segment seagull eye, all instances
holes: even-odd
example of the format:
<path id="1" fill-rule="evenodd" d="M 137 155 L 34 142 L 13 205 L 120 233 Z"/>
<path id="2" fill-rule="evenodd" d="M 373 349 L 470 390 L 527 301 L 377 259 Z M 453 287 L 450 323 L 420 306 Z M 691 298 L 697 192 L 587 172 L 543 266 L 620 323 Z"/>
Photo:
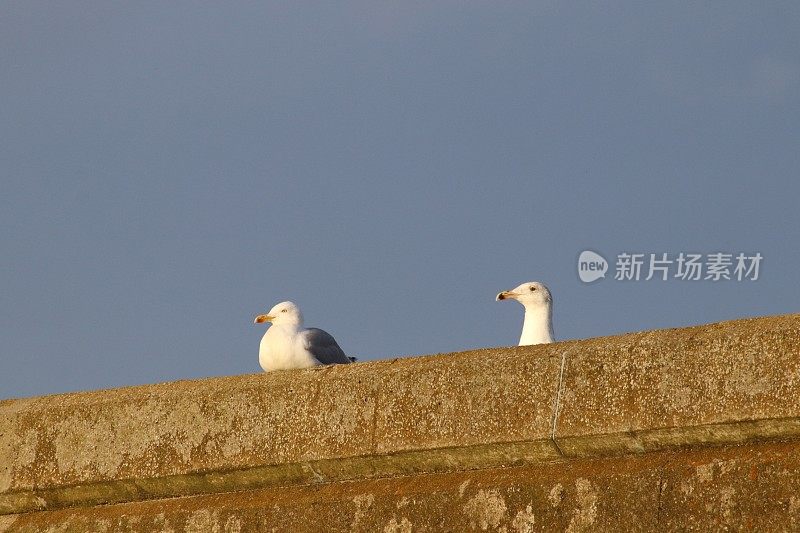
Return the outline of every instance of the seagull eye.
<path id="1" fill-rule="evenodd" d="M 282 309 L 281 311 L 282 313 L 286 313 L 287 311 L 286 309 Z"/>
<path id="2" fill-rule="evenodd" d="M 531 286 L 530 289 L 530 291 L 535 291 L 538 289 L 534 286 Z"/>

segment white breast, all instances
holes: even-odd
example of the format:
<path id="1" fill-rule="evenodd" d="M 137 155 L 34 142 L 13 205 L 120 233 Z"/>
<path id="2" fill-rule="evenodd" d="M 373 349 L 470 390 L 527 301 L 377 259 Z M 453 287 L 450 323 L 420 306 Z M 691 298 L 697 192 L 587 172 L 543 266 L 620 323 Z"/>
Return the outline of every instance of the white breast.
<path id="1" fill-rule="evenodd" d="M 262 338 L 259 351 L 259 364 L 267 372 L 275 370 L 306 368 L 319 365 L 318 361 L 302 347 L 297 331 L 288 332 L 279 326 L 272 325 L 266 332 Z"/>

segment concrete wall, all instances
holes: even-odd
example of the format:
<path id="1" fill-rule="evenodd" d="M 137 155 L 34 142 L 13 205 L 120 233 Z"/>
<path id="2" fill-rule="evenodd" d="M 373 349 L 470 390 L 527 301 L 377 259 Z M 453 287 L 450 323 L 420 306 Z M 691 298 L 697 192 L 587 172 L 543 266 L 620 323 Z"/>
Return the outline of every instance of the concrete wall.
<path id="1" fill-rule="evenodd" d="M 526 531 L 800 529 L 800 314 L 530 347 L 501 348 L 315 369 L 182 382 L 0 402 L 0 531 L 348 531 Z"/>

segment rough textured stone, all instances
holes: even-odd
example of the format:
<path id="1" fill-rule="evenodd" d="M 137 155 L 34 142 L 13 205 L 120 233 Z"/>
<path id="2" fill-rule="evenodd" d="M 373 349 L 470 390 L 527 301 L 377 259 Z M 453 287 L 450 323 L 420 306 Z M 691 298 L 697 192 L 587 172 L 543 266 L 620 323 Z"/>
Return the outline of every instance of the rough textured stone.
<path id="1" fill-rule="evenodd" d="M 334 530 L 457 530 L 618 529 L 622 524 L 683 529 L 705 524 L 702 513 L 719 512 L 712 529 L 765 523 L 766 517 L 780 514 L 779 528 L 792 529 L 800 500 L 782 496 L 780 502 L 747 500 L 751 494 L 788 494 L 796 488 L 797 463 L 790 460 L 800 438 L 800 314 L 527 347 L 512 347 L 286 372 L 182 382 L 0 402 L 0 529 L 37 530 L 60 525 L 62 530 L 195 530 L 278 529 L 315 530 L 322 524 Z M 742 444 L 725 450 L 696 447 Z"/>
<path id="2" fill-rule="evenodd" d="M 538 441 L 544 443 L 543 454 L 553 457 L 557 452 L 550 442 L 553 408 L 557 390 L 560 361 L 557 350 L 543 346 L 485 350 L 446 355 L 447 365 L 441 357 L 410 358 L 398 360 L 384 376 L 376 419 L 376 453 L 381 454 L 402 451 L 477 445 L 495 442 Z"/>
<path id="3" fill-rule="evenodd" d="M 549 436 L 561 358 L 550 356 L 530 357 L 529 349 L 497 349 L 306 370 L 182 382 L 0 402 L 0 513 L 234 490 L 289 483 L 316 482 L 402 473 L 492 466 L 558 456 Z"/>
<path id="4" fill-rule="evenodd" d="M 76 500 L 117 501 L 143 497 L 159 479 L 172 479 L 175 491 L 190 490 L 199 482 L 186 474 L 204 474 L 354 456 L 368 455 L 373 448 L 372 435 L 378 375 L 355 366 L 344 375 L 335 367 L 186 382 L 0 402 L 0 512 L 3 506 L 3 494 L 35 493 L 44 507 L 73 499 L 64 490 L 55 495 L 51 489 L 71 486 Z M 260 474 L 281 482 L 315 475 L 298 466 L 280 471 L 261 470 Z M 213 476 L 206 476 L 199 481 L 214 484 Z"/>
<path id="5" fill-rule="evenodd" d="M 314 486 L 276 487 L 252 491 L 83 508 L 75 508 L 0 517 L 0 531 L 31 532 L 191 531 L 204 532 L 275 531 L 357 531 L 371 532 L 432 531 L 572 532 L 591 531 L 797 531 L 800 524 L 800 449 L 796 442 L 657 452 L 620 457 L 587 458 L 508 468 L 332 483 Z"/>
<path id="6" fill-rule="evenodd" d="M 555 435 L 560 449 L 567 454 L 604 453 L 615 450 L 641 451 L 683 444 L 744 441 L 749 439 L 800 434 L 800 321 L 797 314 L 778 317 L 749 319 L 689 328 L 656 331 L 582 341 L 566 352 Z"/>

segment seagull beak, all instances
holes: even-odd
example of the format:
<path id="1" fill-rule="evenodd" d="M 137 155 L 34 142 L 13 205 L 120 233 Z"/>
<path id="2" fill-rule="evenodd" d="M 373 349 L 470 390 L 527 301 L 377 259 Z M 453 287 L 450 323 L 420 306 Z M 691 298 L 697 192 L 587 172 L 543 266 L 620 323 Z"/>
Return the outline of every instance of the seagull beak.
<path id="1" fill-rule="evenodd" d="M 276 317 L 274 317 L 270 315 L 260 315 L 255 318 L 254 323 L 272 322 L 271 321 Z"/>
<path id="2" fill-rule="evenodd" d="M 496 301 L 499 301 L 507 299 L 515 299 L 519 295 L 518 294 L 512 291 L 504 291 L 499 293 L 496 297 Z"/>

